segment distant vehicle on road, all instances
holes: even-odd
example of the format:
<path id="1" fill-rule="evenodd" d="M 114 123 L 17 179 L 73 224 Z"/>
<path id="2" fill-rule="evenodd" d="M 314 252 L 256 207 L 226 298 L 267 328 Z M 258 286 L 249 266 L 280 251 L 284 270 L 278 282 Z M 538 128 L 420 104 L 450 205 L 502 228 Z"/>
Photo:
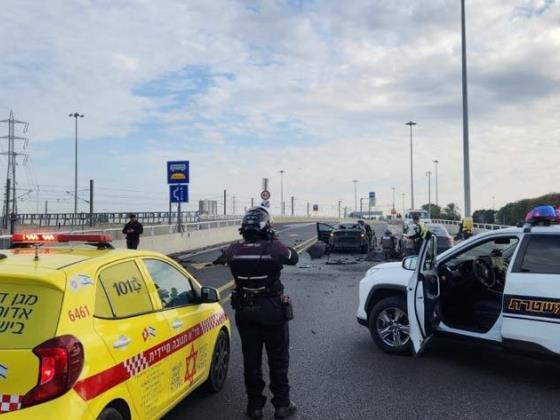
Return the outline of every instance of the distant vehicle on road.
<path id="1" fill-rule="evenodd" d="M 374 210 L 370 211 L 354 211 L 349 213 L 347 217 L 359 219 L 376 220 L 381 220 L 383 217 L 383 212 L 378 210 Z"/>
<path id="2" fill-rule="evenodd" d="M 317 223 L 317 231 L 318 239 L 326 243 L 330 251 L 341 250 L 358 250 L 362 253 L 369 253 L 372 238 L 368 236 L 366 231 L 363 226 L 357 223 L 344 223 L 333 226 L 323 223 Z"/>
<path id="3" fill-rule="evenodd" d="M 443 225 L 430 223 L 427 226 L 428 230 L 437 237 L 437 249 L 438 255 L 450 248 L 454 245 L 454 240 L 447 230 Z"/>
<path id="4" fill-rule="evenodd" d="M 429 231 L 437 237 L 437 242 L 438 254 L 443 252 L 450 248 L 454 245 L 454 239 L 443 225 L 430 223 L 425 225 Z M 401 252 L 403 256 L 410 255 L 410 253 L 413 253 L 414 247 L 412 240 L 403 235 L 400 240 L 400 246 Z"/>
<path id="5" fill-rule="evenodd" d="M 404 219 L 404 223 L 403 228 L 405 233 L 407 231 L 408 225 L 413 223 L 413 217 L 418 216 L 421 222 L 428 224 L 428 223 L 432 223 L 431 215 L 425 210 L 421 209 L 417 210 L 410 210 L 405 213 Z"/>
<path id="6" fill-rule="evenodd" d="M 438 255 L 436 237 L 432 236 L 424 242 L 420 255 L 407 257 L 400 263 L 387 263 L 372 267 L 360 282 L 357 318 L 359 323 L 368 327 L 373 340 L 383 351 L 395 354 L 420 353 L 433 335 L 442 334 L 459 336 L 466 339 L 497 344 L 512 349 L 560 356 L 560 291 L 557 287 L 560 281 L 560 219 L 551 206 L 548 211 L 542 211 L 524 227 L 503 229 L 479 234 Z"/>

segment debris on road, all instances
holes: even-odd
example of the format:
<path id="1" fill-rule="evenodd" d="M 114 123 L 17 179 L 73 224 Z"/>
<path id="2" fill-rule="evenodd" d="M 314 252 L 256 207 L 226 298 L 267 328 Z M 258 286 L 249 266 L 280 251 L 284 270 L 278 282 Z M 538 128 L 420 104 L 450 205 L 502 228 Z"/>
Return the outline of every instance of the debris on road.
<path id="1" fill-rule="evenodd" d="M 323 242 L 318 241 L 308 248 L 306 252 L 310 255 L 311 259 L 318 259 L 322 257 L 326 253 L 327 249 L 327 245 Z"/>

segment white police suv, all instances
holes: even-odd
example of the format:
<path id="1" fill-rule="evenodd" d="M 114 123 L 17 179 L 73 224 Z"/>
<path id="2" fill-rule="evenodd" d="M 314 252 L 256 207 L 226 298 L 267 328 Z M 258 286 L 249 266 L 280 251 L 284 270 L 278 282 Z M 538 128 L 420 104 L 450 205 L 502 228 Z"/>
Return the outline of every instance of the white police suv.
<path id="1" fill-rule="evenodd" d="M 527 215 L 525 227 L 509 228 L 483 233 L 465 241 L 437 256 L 436 236 L 432 236 L 424 242 L 419 255 L 406 258 L 402 263 L 381 264 L 371 268 L 360 283 L 359 293 L 358 322 L 368 327 L 375 343 L 384 351 L 397 354 L 420 353 L 433 334 L 442 333 L 495 343 L 514 349 L 560 355 L 560 224 L 560 214 L 552 206 L 540 206 Z"/>

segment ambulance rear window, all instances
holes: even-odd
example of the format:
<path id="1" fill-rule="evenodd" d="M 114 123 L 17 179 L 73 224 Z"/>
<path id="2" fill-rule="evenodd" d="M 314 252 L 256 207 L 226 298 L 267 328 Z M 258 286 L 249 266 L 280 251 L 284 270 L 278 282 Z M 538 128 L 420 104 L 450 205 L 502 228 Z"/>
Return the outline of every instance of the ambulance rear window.
<path id="1" fill-rule="evenodd" d="M 18 281 L 0 278 L 0 349 L 30 349 L 55 336 L 58 323 L 63 295 L 61 291 L 35 285 L 25 285 L 19 278 Z"/>

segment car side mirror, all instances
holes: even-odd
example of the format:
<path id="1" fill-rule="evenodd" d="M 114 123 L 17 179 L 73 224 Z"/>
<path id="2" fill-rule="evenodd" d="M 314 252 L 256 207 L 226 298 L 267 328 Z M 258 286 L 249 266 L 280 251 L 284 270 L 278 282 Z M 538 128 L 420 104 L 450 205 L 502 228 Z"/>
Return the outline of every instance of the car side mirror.
<path id="1" fill-rule="evenodd" d="M 200 297 L 200 303 L 216 303 L 220 301 L 220 297 L 219 292 L 218 290 L 210 287 L 203 287 L 201 288 Z"/>
<path id="2" fill-rule="evenodd" d="M 402 267 L 406 270 L 413 271 L 415 271 L 417 263 L 418 256 L 416 255 L 412 255 L 403 259 L 402 263 Z"/>

